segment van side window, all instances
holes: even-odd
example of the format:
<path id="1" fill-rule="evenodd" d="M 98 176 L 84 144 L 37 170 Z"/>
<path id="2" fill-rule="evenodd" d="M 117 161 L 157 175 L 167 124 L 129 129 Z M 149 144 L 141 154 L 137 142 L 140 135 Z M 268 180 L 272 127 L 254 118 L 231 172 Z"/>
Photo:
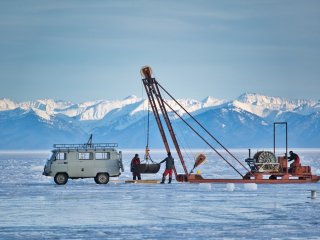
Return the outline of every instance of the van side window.
<path id="1" fill-rule="evenodd" d="M 79 152 L 79 156 L 78 159 L 81 160 L 92 160 L 93 158 L 93 153 L 91 152 Z"/>
<path id="2" fill-rule="evenodd" d="M 110 159 L 110 152 L 96 152 L 95 155 L 96 160 L 106 160 Z"/>
<path id="3" fill-rule="evenodd" d="M 55 159 L 58 160 L 66 160 L 66 153 L 61 152 L 57 152 L 59 153 L 56 153 Z"/>

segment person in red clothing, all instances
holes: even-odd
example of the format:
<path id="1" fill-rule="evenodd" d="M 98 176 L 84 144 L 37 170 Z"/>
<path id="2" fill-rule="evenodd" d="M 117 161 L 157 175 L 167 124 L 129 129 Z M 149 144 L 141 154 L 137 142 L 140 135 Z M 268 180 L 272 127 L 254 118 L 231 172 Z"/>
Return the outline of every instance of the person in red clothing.
<path id="1" fill-rule="evenodd" d="M 136 180 L 137 177 L 139 181 L 140 179 L 141 181 L 141 175 L 138 171 L 137 173 L 135 166 L 140 165 L 140 159 L 138 154 L 135 154 L 135 157 L 132 159 L 131 164 L 131 171 L 133 176 L 133 180 Z"/>
<path id="2" fill-rule="evenodd" d="M 293 168 L 301 166 L 300 159 L 301 158 L 297 155 L 299 154 L 297 154 L 292 151 L 290 151 L 289 154 L 290 155 L 288 159 L 288 162 L 293 161 L 294 161 L 294 162 L 290 164 L 290 168 L 289 171 L 292 171 Z"/>
<path id="3" fill-rule="evenodd" d="M 163 184 L 165 181 L 167 175 L 169 174 L 169 179 L 168 183 L 170 184 L 172 180 L 172 171 L 174 167 L 174 161 L 173 157 L 172 157 L 170 152 L 168 152 L 168 156 L 163 160 L 160 163 L 160 164 L 164 162 L 166 162 L 166 168 L 163 174 L 162 181 L 161 183 Z"/>

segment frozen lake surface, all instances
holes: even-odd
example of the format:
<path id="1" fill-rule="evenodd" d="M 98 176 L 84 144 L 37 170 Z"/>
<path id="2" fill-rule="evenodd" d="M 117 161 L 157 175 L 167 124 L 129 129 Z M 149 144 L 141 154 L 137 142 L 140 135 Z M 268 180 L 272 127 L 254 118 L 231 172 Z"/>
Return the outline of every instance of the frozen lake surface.
<path id="1" fill-rule="evenodd" d="M 78 180 L 71 180 L 64 186 L 55 185 L 52 178 L 41 175 L 46 158 L 51 154 L 47 152 L 10 153 L 0 152 L 0 239 L 320 239 L 320 184 L 264 185 L 191 184 L 183 183 L 145 185 L 141 184 L 126 184 L 121 182 L 111 182 L 106 185 L 96 185 L 92 179 Z M 200 169 L 204 177 L 239 177 L 223 161 L 209 154 L 207 162 Z M 310 165 L 315 173 L 320 175 L 320 150 L 297 150 L 301 157 L 303 165 Z M 123 151 L 125 170 L 118 180 L 132 179 L 129 170 L 129 163 L 135 151 Z M 160 171 L 157 175 L 143 175 L 143 179 L 160 179 L 164 166 L 163 164 Z M 247 158 L 247 151 L 235 151 L 235 155 L 241 159 Z M 318 199 L 310 199 L 310 190 L 318 190 Z M 162 160 L 165 154 L 157 151 L 152 159 Z M 193 160 L 187 160 L 187 165 L 191 168 Z M 177 168 L 180 173 L 182 168 Z"/>

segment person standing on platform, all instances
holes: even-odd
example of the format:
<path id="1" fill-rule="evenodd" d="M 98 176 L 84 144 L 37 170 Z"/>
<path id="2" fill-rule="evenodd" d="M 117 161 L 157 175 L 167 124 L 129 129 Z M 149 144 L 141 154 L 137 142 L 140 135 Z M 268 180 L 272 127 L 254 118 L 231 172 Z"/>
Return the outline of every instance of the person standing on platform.
<path id="1" fill-rule="evenodd" d="M 169 173 L 169 179 L 168 184 L 170 184 L 172 180 L 172 171 L 174 167 L 174 160 L 170 152 L 168 152 L 168 156 L 163 160 L 160 163 L 160 164 L 164 162 L 166 162 L 166 168 L 163 174 L 162 180 L 161 184 L 164 184 L 165 182 L 166 177 Z"/>
<path id="2" fill-rule="evenodd" d="M 137 177 L 139 181 L 140 179 L 141 181 L 141 174 L 138 172 L 137 171 L 138 168 L 137 168 L 140 164 L 140 159 L 138 154 L 135 154 L 135 157 L 132 159 L 131 164 L 131 171 L 133 176 L 133 180 L 136 180 Z"/>

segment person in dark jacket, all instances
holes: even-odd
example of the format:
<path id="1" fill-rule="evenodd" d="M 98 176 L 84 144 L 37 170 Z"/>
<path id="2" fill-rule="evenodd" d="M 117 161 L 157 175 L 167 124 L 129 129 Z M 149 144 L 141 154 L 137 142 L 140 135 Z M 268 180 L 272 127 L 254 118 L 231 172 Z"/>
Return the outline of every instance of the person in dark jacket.
<path id="1" fill-rule="evenodd" d="M 135 154 L 135 157 L 132 159 L 131 164 L 131 171 L 133 176 L 133 180 L 136 180 L 137 177 L 139 181 L 140 179 L 141 181 L 141 174 L 138 172 L 136 172 L 135 166 L 140 165 L 140 159 L 138 154 Z"/>
<path id="2" fill-rule="evenodd" d="M 170 184 L 172 180 L 172 171 L 174 167 L 174 160 L 170 152 L 168 152 L 168 156 L 163 160 L 160 163 L 160 164 L 164 162 L 166 162 L 166 168 L 163 174 L 162 181 L 161 183 L 163 184 L 165 181 L 167 175 L 169 174 L 169 179 L 168 183 Z"/>
<path id="3" fill-rule="evenodd" d="M 298 167 L 301 166 L 300 159 L 301 158 L 297 155 L 299 154 L 297 154 L 292 151 L 290 151 L 289 154 L 290 155 L 288 159 L 288 162 L 293 161 L 294 161 L 294 162 L 290 164 L 290 169 L 288 170 L 291 170 L 291 172 L 294 167 Z"/>

